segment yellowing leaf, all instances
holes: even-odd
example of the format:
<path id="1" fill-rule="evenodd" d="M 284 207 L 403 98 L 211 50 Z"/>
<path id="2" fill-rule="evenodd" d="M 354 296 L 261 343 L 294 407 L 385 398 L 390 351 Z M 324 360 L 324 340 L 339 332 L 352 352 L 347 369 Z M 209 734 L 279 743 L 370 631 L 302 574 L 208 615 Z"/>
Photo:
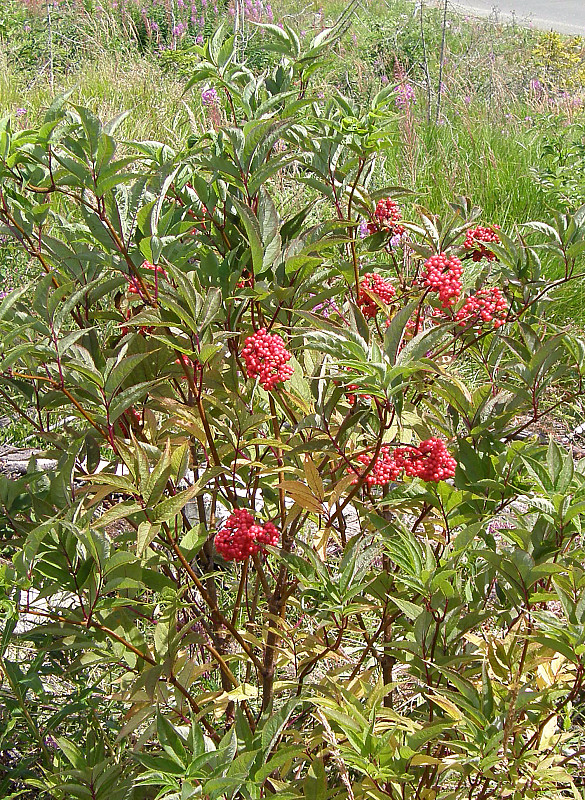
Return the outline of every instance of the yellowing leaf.
<path id="1" fill-rule="evenodd" d="M 304 464 L 304 471 L 307 483 L 312 492 L 319 501 L 323 502 L 325 498 L 323 483 L 319 473 L 315 464 L 310 456 L 306 453 Z"/>
<path id="2" fill-rule="evenodd" d="M 434 703 L 440 707 L 453 719 L 459 721 L 464 717 L 455 704 L 440 694 L 435 694 L 430 696 L 430 698 Z"/>
<path id="3" fill-rule="evenodd" d="M 322 504 L 316 496 L 311 491 L 309 487 L 299 481 L 289 481 L 285 480 L 278 483 L 278 488 L 282 488 L 296 502 L 306 510 L 319 514 L 323 514 L 324 510 Z"/>

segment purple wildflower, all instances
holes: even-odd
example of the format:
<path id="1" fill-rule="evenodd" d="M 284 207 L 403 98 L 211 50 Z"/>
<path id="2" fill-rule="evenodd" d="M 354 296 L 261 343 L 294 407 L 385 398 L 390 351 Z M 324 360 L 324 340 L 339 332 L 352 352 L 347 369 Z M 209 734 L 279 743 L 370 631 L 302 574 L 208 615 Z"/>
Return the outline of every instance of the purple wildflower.
<path id="1" fill-rule="evenodd" d="M 201 93 L 201 99 L 204 106 L 210 107 L 215 106 L 218 102 L 219 98 L 216 90 L 213 86 L 212 88 L 204 89 Z"/>
<path id="2" fill-rule="evenodd" d="M 322 316 L 327 317 L 331 315 L 336 313 L 341 314 L 339 309 L 335 302 L 331 299 L 328 299 L 323 302 L 313 307 L 312 312 L 315 313 L 321 313 Z"/>
<path id="3" fill-rule="evenodd" d="M 402 83 L 395 87 L 396 98 L 395 101 L 396 107 L 408 110 L 412 104 L 416 103 L 416 99 L 414 87 L 408 83 Z"/>

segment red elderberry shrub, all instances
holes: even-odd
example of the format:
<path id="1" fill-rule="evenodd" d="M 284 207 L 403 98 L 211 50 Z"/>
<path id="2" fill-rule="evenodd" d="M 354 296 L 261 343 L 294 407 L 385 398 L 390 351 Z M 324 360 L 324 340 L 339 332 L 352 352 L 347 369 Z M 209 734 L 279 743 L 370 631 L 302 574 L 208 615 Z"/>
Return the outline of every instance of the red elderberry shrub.
<path id="1" fill-rule="evenodd" d="M 250 511 L 243 509 L 235 509 L 227 519 L 224 526 L 217 534 L 215 538 L 215 547 L 225 560 L 245 560 L 248 556 L 257 554 L 265 545 L 274 545 L 278 544 L 279 534 L 278 530 L 272 522 L 267 522 L 262 525 L 257 523 Z"/>
<path id="2" fill-rule="evenodd" d="M 439 295 L 443 308 L 447 308 L 453 305 L 460 296 L 462 288 L 460 280 L 463 272 L 461 261 L 455 256 L 449 257 L 445 254 L 441 253 L 432 256 L 424 262 L 425 271 L 424 275 L 423 286 L 428 287 Z"/>
<path id="3" fill-rule="evenodd" d="M 497 287 L 485 288 L 470 296 L 456 314 L 456 319 L 461 327 L 470 324 L 476 325 L 483 323 L 492 323 L 493 327 L 497 329 L 505 323 L 508 306 L 506 301 L 500 290 Z"/>
<path id="4" fill-rule="evenodd" d="M 442 440 L 434 437 L 424 441 L 417 447 L 409 446 L 396 448 L 393 453 L 395 465 L 400 470 L 404 469 L 405 474 L 410 477 L 418 477 L 427 482 L 437 482 L 454 476 L 457 463 L 455 459 L 451 456 Z"/>
<path id="5" fill-rule="evenodd" d="M 490 227 L 480 226 L 467 230 L 463 247 L 468 250 L 473 250 L 472 257 L 474 262 L 478 262 L 484 257 L 489 261 L 496 260 L 495 254 L 486 247 L 484 243 L 500 243 L 500 238 L 496 232 L 499 228 L 498 224 Z"/>
<path id="6" fill-rule="evenodd" d="M 287 364 L 292 356 L 286 349 L 280 336 L 267 333 L 266 328 L 262 328 L 246 339 L 241 355 L 244 360 L 247 373 L 250 378 L 258 377 L 262 387 L 267 390 L 271 390 L 279 383 L 287 380 L 293 375 L 293 367 Z"/>
<path id="7" fill-rule="evenodd" d="M 380 200 L 377 204 L 374 214 L 379 225 L 390 229 L 392 235 L 402 235 L 404 232 L 404 226 L 397 224 L 402 218 L 401 210 L 398 204 L 390 198 Z"/>
<path id="8" fill-rule="evenodd" d="M 366 273 L 360 282 L 358 298 L 358 305 L 366 318 L 374 318 L 380 309 L 378 305 L 368 292 L 377 296 L 383 302 L 387 305 L 391 303 L 396 294 L 396 290 L 392 283 L 375 273 Z"/>

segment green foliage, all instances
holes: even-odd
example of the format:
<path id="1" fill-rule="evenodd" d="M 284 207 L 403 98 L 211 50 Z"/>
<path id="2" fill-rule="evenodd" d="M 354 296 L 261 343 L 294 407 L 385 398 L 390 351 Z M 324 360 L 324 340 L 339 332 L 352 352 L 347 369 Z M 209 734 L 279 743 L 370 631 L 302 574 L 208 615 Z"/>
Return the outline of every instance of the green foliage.
<path id="1" fill-rule="evenodd" d="M 0 410 L 21 413 L 53 462 L 47 470 L 33 456 L 26 476 L 0 479 L 3 732 L 1 785 L 6 797 L 37 789 L 52 798 L 256 798 L 277 794 L 288 800 L 526 798 L 578 796 L 585 626 L 582 528 L 585 497 L 584 466 L 552 439 L 546 446 L 525 433 L 584 394 L 585 340 L 550 321 L 550 300 L 581 277 L 585 211 L 557 212 L 514 235 L 501 230 L 488 258 L 476 260 L 462 242 L 481 212 L 460 196 L 441 217 L 416 204 L 401 230 L 384 226 L 374 212 L 379 199 L 411 197 L 405 189 L 380 183 L 380 164 L 400 133 L 392 86 L 362 104 L 335 92 L 321 104 L 314 93 L 326 56 L 344 31 L 345 20 L 303 46 L 292 27 L 264 26 L 265 46 L 276 64 L 259 76 L 239 61 L 233 39 L 220 29 L 201 48 L 187 91 L 211 90 L 216 124 L 178 144 L 122 138 L 123 115 L 107 122 L 65 95 L 56 99 L 37 128 L 15 129 L 8 117 L 0 123 L 0 231 L 37 262 L 38 275 L 0 301 Z M 402 472 L 381 485 L 367 480 L 378 457 L 432 438 L 441 438 L 458 463 L 454 476 L 429 482 Z M 214 546 L 215 534 L 235 508 L 277 525 L 281 541 L 239 561 L 228 561 Z M 244 340 L 262 327 L 279 336 L 292 356 L 293 376 L 268 391 L 247 373 Z M 463 294 L 451 308 L 425 282 L 426 260 L 439 252 L 464 260 Z M 469 296 L 496 285 L 508 304 L 502 326 L 455 316 Z M 361 280 L 374 271 L 391 283 L 395 293 L 367 315 Z"/>

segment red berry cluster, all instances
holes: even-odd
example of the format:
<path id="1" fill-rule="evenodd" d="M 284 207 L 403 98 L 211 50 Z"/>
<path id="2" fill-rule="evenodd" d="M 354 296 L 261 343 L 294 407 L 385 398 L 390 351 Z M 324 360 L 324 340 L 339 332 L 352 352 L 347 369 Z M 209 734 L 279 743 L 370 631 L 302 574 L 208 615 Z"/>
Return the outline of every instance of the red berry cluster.
<path id="1" fill-rule="evenodd" d="M 139 326 L 138 332 L 141 336 L 146 337 L 146 335 L 154 333 L 155 329 L 155 326 Z M 131 330 L 128 325 L 120 325 L 121 336 L 126 336 Z M 124 319 L 129 322 L 132 318 L 131 309 L 128 309 Z"/>
<path id="2" fill-rule="evenodd" d="M 457 462 L 449 453 L 444 442 L 440 439 L 435 437 L 421 442 L 418 447 L 409 446 L 396 448 L 393 453 L 396 466 L 400 469 L 404 469 L 406 475 L 410 477 L 418 477 L 427 482 L 437 482 L 454 476 Z"/>
<path id="3" fill-rule="evenodd" d="M 391 303 L 396 294 L 396 290 L 392 283 L 375 273 L 369 273 L 364 275 L 360 282 L 358 300 L 358 304 L 366 318 L 374 318 L 380 309 L 375 300 L 369 295 L 374 294 L 387 304 Z"/>
<path id="4" fill-rule="evenodd" d="M 368 486 L 385 486 L 397 479 L 402 471 L 409 477 L 418 477 L 427 482 L 437 482 L 454 476 L 457 463 L 447 450 L 443 441 L 437 438 L 431 438 L 420 443 L 418 447 L 411 446 L 397 447 L 391 450 L 389 446 L 383 446 L 373 466 L 364 480 Z M 368 468 L 373 460 L 366 454 L 362 454 L 356 459 Z M 354 467 L 350 472 L 357 472 Z M 357 476 L 352 483 L 357 483 Z"/>
<path id="5" fill-rule="evenodd" d="M 236 288 L 245 288 L 253 286 L 253 280 L 252 275 L 249 270 L 245 269 L 242 273 L 240 280 L 236 283 Z"/>
<path id="6" fill-rule="evenodd" d="M 508 305 L 498 287 L 480 289 L 476 294 L 470 296 L 465 303 L 457 313 L 456 317 L 461 327 L 470 324 L 492 323 L 494 328 L 499 328 L 505 322 Z"/>
<path id="7" fill-rule="evenodd" d="M 433 291 L 438 292 L 443 308 L 447 308 L 455 303 L 461 294 L 461 278 L 463 270 L 460 260 L 454 256 L 449 257 L 445 254 L 441 253 L 432 256 L 425 261 L 424 266 L 425 270 L 423 286 L 428 287 Z"/>
<path id="8" fill-rule="evenodd" d="M 346 397 L 350 406 L 354 406 L 356 402 L 358 397 L 365 401 L 369 401 L 372 399 L 370 394 L 364 393 L 355 394 L 359 388 L 358 384 L 351 383 L 346 387 L 347 391 Z"/>
<path id="9" fill-rule="evenodd" d="M 287 380 L 293 375 L 293 367 L 287 364 L 292 356 L 286 349 L 280 336 L 267 333 L 266 328 L 262 328 L 247 338 L 241 354 L 244 360 L 248 377 L 258 377 L 263 388 L 270 391 L 279 383 Z"/>
<path id="10" fill-rule="evenodd" d="M 146 269 L 154 271 L 159 274 L 166 278 L 167 274 L 165 270 L 160 266 L 155 266 L 155 265 L 145 260 L 141 266 L 142 269 Z M 139 284 L 136 278 L 133 276 L 128 279 L 130 284 L 128 292 L 131 294 L 142 295 L 141 289 Z"/>
<path id="11" fill-rule="evenodd" d="M 358 397 L 365 401 L 370 401 L 372 397 L 368 394 L 361 394 L 356 395 L 355 391 L 359 388 L 357 384 L 349 384 L 347 387 L 347 393 L 346 395 L 349 405 L 353 407 L 357 401 Z"/>
<path id="12" fill-rule="evenodd" d="M 124 412 L 118 419 L 117 423 L 122 431 L 123 436 L 130 438 L 130 430 L 141 430 L 143 422 L 142 414 L 133 407 L 131 407 Z"/>
<path id="13" fill-rule="evenodd" d="M 248 556 L 257 554 L 265 545 L 277 545 L 279 537 L 279 532 L 273 523 L 267 522 L 262 525 L 257 523 L 250 511 L 243 509 L 235 509 L 227 519 L 223 528 L 217 534 L 215 538 L 215 547 L 225 560 L 245 560 Z"/>
<path id="14" fill-rule="evenodd" d="M 356 394 L 357 390 L 359 390 L 358 384 L 352 383 L 345 386 L 346 392 L 346 397 L 350 406 L 354 406 L 357 400 L 358 395 L 362 399 L 367 401 L 371 400 L 371 396 L 368 394 Z M 342 381 L 338 380 L 334 380 L 335 385 L 338 386 L 342 384 Z M 340 369 L 344 369 L 351 373 L 352 372 L 351 368 L 347 367 L 343 368 Z"/>
<path id="15" fill-rule="evenodd" d="M 377 204 L 374 214 L 379 224 L 390 229 L 393 235 L 402 235 L 404 232 L 404 227 L 398 224 L 402 217 L 402 213 L 398 204 L 390 198 L 380 200 Z"/>
<path id="16" fill-rule="evenodd" d="M 421 309 L 420 314 L 418 311 L 413 314 L 406 323 L 405 328 L 405 336 L 411 338 L 419 333 L 427 323 L 434 325 L 440 324 L 444 320 L 445 316 L 442 310 L 429 306 Z M 390 326 L 392 319 L 386 320 L 386 327 Z"/>
<path id="17" fill-rule="evenodd" d="M 401 468 L 396 465 L 393 454 L 389 446 L 385 445 L 381 447 L 379 454 L 372 467 L 365 478 L 365 483 L 369 486 L 385 486 L 398 478 Z M 368 468 L 371 463 L 373 458 L 365 454 L 358 455 L 356 460 Z M 359 472 L 354 468 L 348 471 L 359 476 Z M 355 485 L 358 481 L 358 476 L 351 482 Z"/>
<path id="18" fill-rule="evenodd" d="M 497 224 L 490 227 L 480 226 L 467 230 L 463 247 L 468 250 L 473 250 L 472 258 L 476 263 L 485 257 L 489 262 L 496 258 L 495 254 L 485 247 L 485 243 L 499 243 L 500 239 L 496 231 L 499 227 Z"/>
<path id="19" fill-rule="evenodd" d="M 178 366 L 187 370 L 192 369 L 193 371 L 193 380 L 196 381 L 202 376 L 203 366 L 200 362 L 194 361 L 184 354 L 182 354 L 173 362 Z M 181 380 L 187 380 L 187 374 L 181 375 Z"/>

